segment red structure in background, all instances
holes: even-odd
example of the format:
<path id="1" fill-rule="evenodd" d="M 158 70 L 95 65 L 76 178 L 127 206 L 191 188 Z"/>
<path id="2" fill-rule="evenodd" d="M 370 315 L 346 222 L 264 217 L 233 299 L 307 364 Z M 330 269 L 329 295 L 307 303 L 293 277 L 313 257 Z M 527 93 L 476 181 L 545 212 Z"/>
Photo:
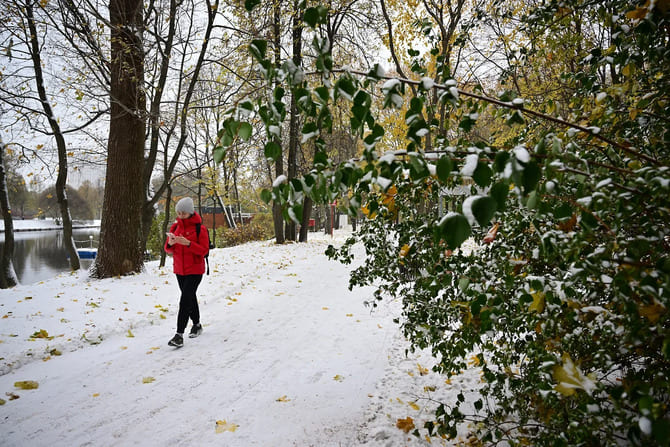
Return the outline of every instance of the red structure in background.
<path id="1" fill-rule="evenodd" d="M 202 207 L 202 212 L 201 216 L 203 221 L 203 225 L 208 228 L 211 229 L 215 228 L 214 224 L 216 224 L 216 228 L 231 228 L 232 226 L 228 220 L 228 218 L 221 208 L 206 207 Z M 240 214 L 236 212 L 231 212 L 236 224 L 248 224 L 252 219 L 254 214 L 241 212 L 241 223 L 240 220 Z"/>

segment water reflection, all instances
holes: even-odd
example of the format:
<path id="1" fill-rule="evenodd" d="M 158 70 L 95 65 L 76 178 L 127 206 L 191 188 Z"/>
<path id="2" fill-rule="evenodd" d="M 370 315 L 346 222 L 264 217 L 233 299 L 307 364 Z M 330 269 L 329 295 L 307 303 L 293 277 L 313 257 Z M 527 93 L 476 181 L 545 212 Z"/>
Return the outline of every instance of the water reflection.
<path id="1" fill-rule="evenodd" d="M 20 284 L 29 284 L 51 278 L 62 272 L 70 271 L 69 262 L 63 242 L 63 232 L 56 230 L 38 231 L 14 232 L 15 243 L 13 263 Z M 90 246 L 90 236 L 93 236 L 93 246 L 98 247 L 99 229 L 79 229 L 73 231 L 73 236 L 77 246 L 81 248 Z M 93 259 L 81 259 L 81 269 L 87 269 L 93 264 Z M 4 245 L 4 232 L 0 245 L 0 251 Z"/>

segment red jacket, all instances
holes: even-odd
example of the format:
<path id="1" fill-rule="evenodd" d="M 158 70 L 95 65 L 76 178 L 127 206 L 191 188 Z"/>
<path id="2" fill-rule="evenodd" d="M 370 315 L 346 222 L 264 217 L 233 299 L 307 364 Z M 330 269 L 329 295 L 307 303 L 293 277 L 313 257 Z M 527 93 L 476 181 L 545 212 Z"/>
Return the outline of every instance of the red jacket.
<path id="1" fill-rule="evenodd" d="M 202 219 L 196 212 L 187 219 L 181 219 L 177 218 L 176 222 L 171 226 L 170 231 L 177 236 L 183 236 L 190 240 L 191 244 L 188 246 L 177 244 L 169 246 L 167 238 L 164 246 L 166 253 L 173 255 L 174 273 L 178 275 L 201 275 L 205 273 L 205 261 L 204 256 L 209 252 L 209 238 L 207 228 L 201 225 L 199 237 L 196 234 L 196 224 L 202 224 Z"/>

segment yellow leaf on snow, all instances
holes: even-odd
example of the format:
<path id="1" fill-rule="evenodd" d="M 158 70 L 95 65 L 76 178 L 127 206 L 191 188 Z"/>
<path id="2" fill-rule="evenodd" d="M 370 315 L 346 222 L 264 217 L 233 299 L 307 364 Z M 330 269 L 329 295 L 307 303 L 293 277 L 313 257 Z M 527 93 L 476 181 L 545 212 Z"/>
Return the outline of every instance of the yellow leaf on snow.
<path id="1" fill-rule="evenodd" d="M 333 377 L 333 380 L 340 382 L 342 382 L 344 379 L 344 377 L 338 374 Z"/>
<path id="2" fill-rule="evenodd" d="M 409 402 L 408 405 L 413 409 L 419 412 L 420 408 L 415 402 Z"/>
<path id="3" fill-rule="evenodd" d="M 421 376 L 425 376 L 425 375 L 429 374 L 429 369 L 424 367 L 421 365 L 417 363 L 417 367 Z"/>
<path id="4" fill-rule="evenodd" d="M 28 390 L 37 389 L 39 385 L 38 386 L 38 382 L 30 380 L 26 381 L 18 381 L 14 383 L 14 387 L 24 390 Z"/>
<path id="5" fill-rule="evenodd" d="M 216 432 L 217 434 L 222 433 L 227 431 L 231 432 L 235 432 L 236 430 L 239 426 L 235 424 L 231 423 L 229 423 L 225 420 L 217 420 L 216 423 Z"/>
<path id="6" fill-rule="evenodd" d="M 126 337 L 130 338 L 134 338 L 134 335 L 130 329 L 129 329 L 126 335 Z"/>
<path id="7" fill-rule="evenodd" d="M 155 378 L 153 377 L 147 376 L 149 377 L 145 377 L 142 379 L 142 383 L 146 384 L 151 383 L 155 381 Z"/>
<path id="8" fill-rule="evenodd" d="M 402 430 L 406 433 L 410 431 L 415 428 L 415 426 L 412 418 L 408 417 L 404 419 L 398 419 L 396 424 L 397 428 L 401 429 Z"/>
<path id="9" fill-rule="evenodd" d="M 276 399 L 277 402 L 288 402 L 292 400 L 285 395 L 281 397 Z"/>

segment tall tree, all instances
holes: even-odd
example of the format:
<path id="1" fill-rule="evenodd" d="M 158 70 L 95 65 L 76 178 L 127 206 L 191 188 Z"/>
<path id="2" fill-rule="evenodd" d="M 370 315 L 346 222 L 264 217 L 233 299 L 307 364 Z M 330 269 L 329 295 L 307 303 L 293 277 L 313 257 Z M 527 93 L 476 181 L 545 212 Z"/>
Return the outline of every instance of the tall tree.
<path id="1" fill-rule="evenodd" d="M 0 135 L 0 211 L 1 209 L 4 225 L 4 243 L 0 261 L 0 288 L 7 288 L 12 287 L 18 284 L 18 280 L 14 269 L 12 260 L 14 252 L 14 234 L 11 208 L 8 196 L 5 169 L 5 155 L 6 147 Z"/>
<path id="2" fill-rule="evenodd" d="M 139 272 L 143 267 L 143 253 L 142 212 L 144 201 L 144 187 L 143 176 L 146 118 L 145 93 L 144 89 L 143 2 L 136 0 L 109 0 L 110 38 L 110 99 L 111 103 L 107 166 L 100 238 L 100 247 L 93 270 L 94 276 L 101 278 Z"/>
<path id="3" fill-rule="evenodd" d="M 55 139 L 58 153 L 58 172 L 55 189 L 63 225 L 63 241 L 68 254 L 71 270 L 77 270 L 81 267 L 79 257 L 72 234 L 72 223 L 66 190 L 67 178 L 68 173 L 67 146 L 63 132 L 47 96 L 42 68 L 42 60 L 40 54 L 40 46 L 33 8 L 34 0 L 25 0 L 25 11 L 29 34 L 29 52 L 31 56 L 35 78 L 36 87 L 43 110 Z"/>
<path id="4" fill-rule="evenodd" d="M 289 132 L 288 151 L 287 168 L 288 180 L 292 179 L 296 177 L 298 170 L 298 162 L 297 158 L 299 149 L 300 139 L 300 119 L 298 111 L 296 94 L 292 92 L 290 101 L 289 122 Z M 291 31 L 292 45 L 292 62 L 295 67 L 302 67 L 302 45 L 303 23 L 302 18 L 304 14 L 304 2 L 294 0 L 292 7 Z M 285 235 L 287 240 L 295 241 L 296 237 L 296 222 L 292 219 L 286 222 L 286 230 Z M 300 220 L 302 216 L 295 216 Z M 303 207 L 303 215 L 306 213 Z"/>
<path id="5" fill-rule="evenodd" d="M 159 72 L 156 78 L 157 85 L 150 93 L 150 143 L 144 165 L 144 193 L 145 199 L 142 212 L 143 229 L 142 234 L 142 244 L 145 244 L 150 231 L 156 204 L 163 195 L 179 161 L 190 135 L 195 131 L 191 128 L 189 118 L 193 105 L 196 88 L 201 81 L 201 72 L 208 62 L 208 53 L 211 35 L 214 29 L 219 7 L 219 0 L 205 2 L 206 23 L 203 30 L 195 28 L 191 17 L 199 13 L 198 2 L 180 2 L 170 0 L 168 12 L 154 11 L 152 34 L 160 49 L 158 62 Z M 176 83 L 177 96 L 183 100 L 174 101 L 173 110 L 170 114 L 164 114 L 161 107 L 167 102 L 164 97 L 169 71 L 176 72 L 176 79 L 171 80 Z M 154 191 L 150 188 L 152 176 L 156 167 L 161 131 L 163 135 L 163 145 L 162 182 Z M 178 35 L 181 47 L 181 54 L 176 49 L 173 41 L 182 21 L 190 22 L 182 36 Z M 191 48 L 196 40 L 200 44 L 194 64 L 192 60 L 194 54 Z M 162 24 L 168 21 L 167 39 L 162 39 Z M 174 68 L 172 60 L 177 60 L 179 65 Z M 177 139 L 175 144 L 170 143 L 173 136 Z"/>

